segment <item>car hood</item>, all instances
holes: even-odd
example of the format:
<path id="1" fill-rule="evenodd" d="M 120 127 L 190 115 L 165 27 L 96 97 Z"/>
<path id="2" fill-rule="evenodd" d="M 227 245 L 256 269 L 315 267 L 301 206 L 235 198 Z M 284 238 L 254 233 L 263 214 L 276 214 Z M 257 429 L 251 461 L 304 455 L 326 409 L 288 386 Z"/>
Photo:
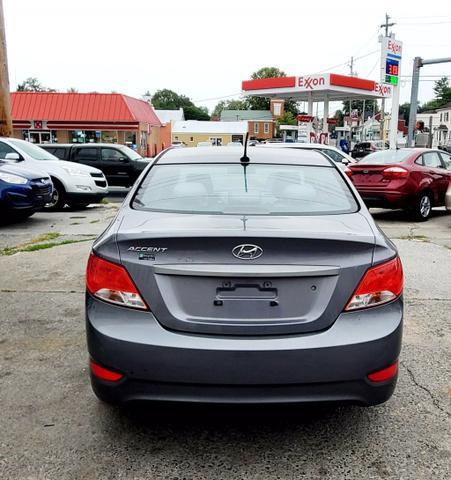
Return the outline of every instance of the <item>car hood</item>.
<path id="1" fill-rule="evenodd" d="M 99 169 L 86 165 L 78 163 L 61 160 L 47 160 L 42 162 L 46 167 L 61 169 L 66 168 L 75 169 L 83 172 L 88 174 L 93 173 L 103 173 Z"/>
<path id="2" fill-rule="evenodd" d="M 36 168 L 30 168 L 27 166 L 23 166 L 19 164 L 14 164 L 4 163 L 0 162 L 0 171 L 2 172 L 19 175 L 30 180 L 42 178 L 49 178 L 49 176 L 44 170 L 40 170 Z"/>

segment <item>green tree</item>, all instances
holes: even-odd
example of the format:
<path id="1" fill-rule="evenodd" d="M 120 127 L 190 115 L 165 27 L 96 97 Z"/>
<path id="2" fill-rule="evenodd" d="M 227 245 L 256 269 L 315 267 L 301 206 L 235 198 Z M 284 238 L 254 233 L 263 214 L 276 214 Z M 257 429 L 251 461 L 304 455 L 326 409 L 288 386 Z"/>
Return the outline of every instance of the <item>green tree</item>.
<path id="1" fill-rule="evenodd" d="M 250 109 L 246 100 L 235 99 L 233 100 L 223 100 L 219 102 L 215 107 L 212 113 L 212 116 L 220 117 L 222 110 L 245 110 Z"/>
<path id="2" fill-rule="evenodd" d="M 186 121 L 187 120 L 209 120 L 210 118 L 207 107 L 197 107 L 187 96 L 178 94 L 170 89 L 163 89 L 156 92 L 152 97 L 152 105 L 157 109 L 178 110 L 179 108 L 183 108 Z"/>
<path id="3" fill-rule="evenodd" d="M 344 114 L 342 110 L 336 110 L 336 111 L 333 117 L 337 119 L 337 123 L 336 125 L 337 127 L 341 127 L 344 126 Z"/>
<path id="4" fill-rule="evenodd" d="M 29 77 L 22 82 L 17 85 L 17 91 L 20 92 L 54 92 L 57 90 L 50 88 L 46 87 L 41 84 L 36 77 Z"/>
<path id="5" fill-rule="evenodd" d="M 435 98 L 438 99 L 442 99 L 446 98 L 449 94 L 451 89 L 450 88 L 449 81 L 447 77 L 442 77 L 442 78 L 438 80 L 435 82 L 435 86 L 433 88 L 435 95 L 436 93 Z"/>
<path id="6" fill-rule="evenodd" d="M 287 76 L 285 72 L 276 67 L 263 67 L 256 71 L 251 74 L 251 78 L 255 80 L 258 79 L 280 77 L 285 77 Z M 251 110 L 270 110 L 270 99 L 263 97 L 248 97 L 247 100 L 248 105 Z M 297 104 L 294 100 L 287 99 L 285 102 L 285 111 L 291 112 L 293 115 L 297 115 L 299 113 L 299 109 Z"/>
<path id="7" fill-rule="evenodd" d="M 291 112 L 289 111 L 285 111 L 283 115 L 276 120 L 276 126 L 277 136 L 281 136 L 280 133 L 280 125 L 297 125 L 297 119 L 295 115 Z"/>
<path id="8" fill-rule="evenodd" d="M 399 106 L 399 119 L 404 119 L 406 123 L 407 126 L 409 121 L 410 108 L 410 104 L 409 102 L 405 102 Z"/>
<path id="9" fill-rule="evenodd" d="M 377 113 L 379 110 L 376 100 L 365 100 L 365 120 L 369 116 L 373 114 L 373 112 Z M 363 111 L 363 106 L 364 100 L 351 100 L 351 110 L 357 110 L 359 115 L 362 115 Z M 349 111 L 350 101 L 343 101 L 343 106 L 342 111 L 345 115 L 349 115 Z"/>
<path id="10" fill-rule="evenodd" d="M 424 103 L 417 109 L 419 113 L 431 110 L 434 110 L 442 107 L 451 101 L 451 88 L 447 77 L 443 77 L 436 81 L 433 89 L 435 94 L 436 95 L 434 99 Z"/>

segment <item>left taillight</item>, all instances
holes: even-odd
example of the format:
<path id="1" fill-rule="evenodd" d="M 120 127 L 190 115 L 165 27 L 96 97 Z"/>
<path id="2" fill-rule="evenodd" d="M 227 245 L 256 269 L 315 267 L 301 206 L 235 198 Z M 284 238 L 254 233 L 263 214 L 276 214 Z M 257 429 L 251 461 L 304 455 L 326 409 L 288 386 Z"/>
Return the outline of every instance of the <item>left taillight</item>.
<path id="1" fill-rule="evenodd" d="M 344 310 L 349 311 L 367 308 L 383 304 L 391 301 L 400 296 L 403 290 L 403 274 L 402 265 L 399 256 L 389 261 L 375 266 L 368 269 Z"/>
<path id="2" fill-rule="evenodd" d="M 390 167 L 385 169 L 382 173 L 384 178 L 389 179 L 401 179 L 406 178 L 409 176 L 409 172 L 405 168 L 394 166 L 396 167 Z"/>
<path id="3" fill-rule="evenodd" d="M 88 291 L 94 296 L 106 302 L 119 305 L 144 310 L 148 309 L 137 288 L 124 267 L 101 258 L 92 253 L 89 258 L 86 277 L 86 286 Z"/>

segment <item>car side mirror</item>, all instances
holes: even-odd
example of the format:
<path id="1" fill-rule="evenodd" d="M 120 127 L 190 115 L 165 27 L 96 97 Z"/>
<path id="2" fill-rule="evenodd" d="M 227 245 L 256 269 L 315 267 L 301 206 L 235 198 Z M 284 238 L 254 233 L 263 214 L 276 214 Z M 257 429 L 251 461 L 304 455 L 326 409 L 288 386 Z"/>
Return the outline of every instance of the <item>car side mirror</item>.
<path id="1" fill-rule="evenodd" d="M 21 156 L 16 152 L 9 152 L 11 153 L 7 153 L 4 158 L 6 159 L 4 160 L 18 161 L 22 160 Z"/>
<path id="2" fill-rule="evenodd" d="M 343 158 L 341 161 L 342 164 L 347 165 L 351 162 L 346 158 Z"/>

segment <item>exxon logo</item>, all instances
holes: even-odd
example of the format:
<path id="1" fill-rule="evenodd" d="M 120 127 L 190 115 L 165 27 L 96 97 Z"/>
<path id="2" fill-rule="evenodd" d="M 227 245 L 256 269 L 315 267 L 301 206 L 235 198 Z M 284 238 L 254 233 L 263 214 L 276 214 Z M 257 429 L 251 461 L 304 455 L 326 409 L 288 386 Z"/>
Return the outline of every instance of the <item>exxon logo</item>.
<path id="1" fill-rule="evenodd" d="M 319 86 L 324 86 L 325 84 L 325 78 L 323 77 L 311 77 L 307 76 L 305 77 L 299 77 L 298 82 L 298 86 L 302 88 L 309 89 L 313 90 L 312 89 Z"/>

